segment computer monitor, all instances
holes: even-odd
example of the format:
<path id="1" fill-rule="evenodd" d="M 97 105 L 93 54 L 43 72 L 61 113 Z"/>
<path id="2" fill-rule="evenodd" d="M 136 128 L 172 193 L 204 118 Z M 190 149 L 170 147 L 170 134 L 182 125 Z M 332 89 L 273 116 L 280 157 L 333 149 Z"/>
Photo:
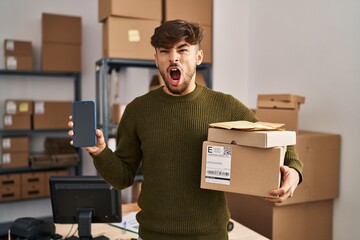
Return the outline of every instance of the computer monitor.
<path id="1" fill-rule="evenodd" d="M 108 239 L 102 236 L 97 238 L 92 238 L 91 233 L 91 223 L 104 223 L 121 222 L 122 217 L 121 212 L 121 192 L 112 187 L 101 178 L 97 176 L 53 176 L 49 178 L 53 219 L 54 223 L 77 223 L 79 239 Z M 78 238 L 72 237 L 74 239 Z"/>

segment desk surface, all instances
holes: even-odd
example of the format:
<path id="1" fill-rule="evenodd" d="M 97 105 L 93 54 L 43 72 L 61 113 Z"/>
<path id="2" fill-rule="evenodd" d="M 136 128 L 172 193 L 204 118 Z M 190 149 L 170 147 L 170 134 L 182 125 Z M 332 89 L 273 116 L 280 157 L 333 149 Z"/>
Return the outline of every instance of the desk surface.
<path id="1" fill-rule="evenodd" d="M 95 237 L 103 235 L 113 240 L 127 240 L 130 238 L 137 238 L 138 235 L 107 224 L 92 224 L 92 233 L 93 237 Z M 267 239 L 267 238 L 248 228 L 233 220 L 234 225 L 234 229 L 229 233 L 229 240 L 263 240 Z M 77 229 L 77 225 L 67 224 L 56 224 L 56 233 L 61 234 L 64 238 L 68 235 L 71 236 L 75 232 L 76 234 Z M 123 214 L 125 215 L 132 211 L 138 211 L 139 209 L 136 203 L 134 204 L 125 204 L 122 206 Z"/>

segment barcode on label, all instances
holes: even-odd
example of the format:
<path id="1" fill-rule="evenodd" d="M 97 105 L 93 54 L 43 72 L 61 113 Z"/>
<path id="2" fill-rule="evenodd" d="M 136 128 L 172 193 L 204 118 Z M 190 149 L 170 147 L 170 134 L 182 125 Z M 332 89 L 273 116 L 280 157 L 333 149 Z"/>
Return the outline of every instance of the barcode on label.
<path id="1" fill-rule="evenodd" d="M 230 155 L 231 157 L 232 153 L 232 148 L 230 147 L 224 147 L 224 155 Z"/>
<path id="2" fill-rule="evenodd" d="M 217 176 L 222 176 L 227 177 L 231 174 L 228 172 L 219 171 L 213 170 L 209 170 L 206 172 L 210 175 Z"/>

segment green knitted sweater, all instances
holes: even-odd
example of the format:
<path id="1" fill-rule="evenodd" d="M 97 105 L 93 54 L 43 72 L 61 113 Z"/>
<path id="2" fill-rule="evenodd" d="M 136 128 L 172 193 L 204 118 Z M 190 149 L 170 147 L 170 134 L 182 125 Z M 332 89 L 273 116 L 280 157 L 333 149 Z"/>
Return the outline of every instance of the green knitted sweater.
<path id="1" fill-rule="evenodd" d="M 141 165 L 144 178 L 140 195 L 138 201 L 141 210 L 137 215 L 137 219 L 140 224 L 139 236 L 145 240 L 195 240 L 217 240 L 228 239 L 226 226 L 229 216 L 224 192 L 200 189 L 202 144 L 207 138 L 208 124 L 215 122 L 242 120 L 257 121 L 256 116 L 242 103 L 230 95 L 224 94 L 198 85 L 194 91 L 184 96 L 172 96 L 165 93 L 162 88 L 157 89 L 137 98 L 127 106 L 118 128 L 117 137 L 118 146 L 114 154 L 108 147 L 100 154 L 94 157 L 94 164 L 99 173 L 105 180 L 118 189 L 123 189 L 132 185 L 137 169 Z M 301 174 L 302 164 L 297 158 L 295 150 L 291 145 L 286 154 L 285 164 L 293 167 Z"/>

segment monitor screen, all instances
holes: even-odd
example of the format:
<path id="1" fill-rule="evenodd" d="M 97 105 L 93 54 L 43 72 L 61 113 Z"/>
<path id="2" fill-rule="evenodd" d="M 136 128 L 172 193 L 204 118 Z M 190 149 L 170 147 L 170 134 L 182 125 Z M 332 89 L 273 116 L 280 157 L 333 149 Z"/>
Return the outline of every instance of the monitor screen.
<path id="1" fill-rule="evenodd" d="M 54 223 L 77 223 L 79 237 L 91 237 L 91 223 L 104 223 L 121 222 L 121 192 L 112 187 L 99 176 L 53 176 L 49 178 L 51 196 L 51 200 L 53 215 L 53 219 Z"/>

